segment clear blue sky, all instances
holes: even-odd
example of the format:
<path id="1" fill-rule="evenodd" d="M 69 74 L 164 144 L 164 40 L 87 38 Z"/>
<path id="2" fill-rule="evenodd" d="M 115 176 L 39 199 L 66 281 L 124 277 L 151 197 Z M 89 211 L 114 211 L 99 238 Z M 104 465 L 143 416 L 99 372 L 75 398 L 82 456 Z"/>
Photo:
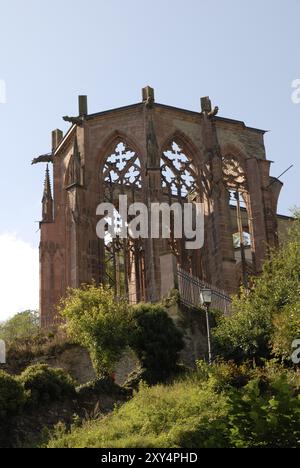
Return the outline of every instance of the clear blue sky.
<path id="1" fill-rule="evenodd" d="M 0 202 L 1 211 L 0 233 L 15 233 L 18 238 L 36 247 L 39 241 L 38 228 L 44 171 L 44 166 L 30 167 L 30 161 L 34 156 L 50 151 L 50 131 L 56 128 L 67 130 L 61 116 L 77 114 L 77 94 L 89 94 L 89 112 L 95 112 L 140 101 L 142 87 L 148 84 L 155 88 L 157 102 L 199 111 L 201 96 L 210 95 L 214 104 L 220 106 L 220 115 L 245 121 L 248 125 L 270 130 L 266 137 L 267 157 L 274 161 L 272 174 L 277 176 L 291 164 L 295 164 L 294 169 L 284 177 L 285 186 L 280 202 L 280 212 L 288 214 L 290 208 L 299 203 L 299 137 L 300 105 L 293 104 L 291 98 L 291 82 L 300 77 L 300 4 L 299 0 L 154 0 L 150 2 L 143 0 L 15 0 L 5 1 L 0 2 L 0 80 L 5 80 L 7 88 L 7 104 L 0 104 L 0 147 L 1 167 Z"/>

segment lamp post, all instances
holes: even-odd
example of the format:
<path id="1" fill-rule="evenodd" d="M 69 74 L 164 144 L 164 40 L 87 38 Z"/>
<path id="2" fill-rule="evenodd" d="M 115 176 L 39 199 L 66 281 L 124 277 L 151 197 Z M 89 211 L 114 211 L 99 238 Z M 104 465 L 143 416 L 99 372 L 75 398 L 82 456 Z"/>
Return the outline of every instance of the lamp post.
<path id="1" fill-rule="evenodd" d="M 211 335 L 209 317 L 209 309 L 212 302 L 212 291 L 209 289 L 203 289 L 200 293 L 200 298 L 201 304 L 205 307 L 206 313 L 207 338 L 208 346 L 208 357 L 209 365 L 212 365 L 213 360 L 212 357 L 212 352 Z"/>

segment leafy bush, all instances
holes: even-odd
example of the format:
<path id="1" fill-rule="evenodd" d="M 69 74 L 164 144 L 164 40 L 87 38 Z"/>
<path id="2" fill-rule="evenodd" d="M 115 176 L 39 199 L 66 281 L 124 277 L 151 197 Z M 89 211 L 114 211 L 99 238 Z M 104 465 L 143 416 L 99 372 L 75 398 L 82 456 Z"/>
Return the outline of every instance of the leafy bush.
<path id="1" fill-rule="evenodd" d="M 132 325 L 132 319 L 128 303 L 122 299 L 116 300 L 113 292 L 110 288 L 101 286 L 89 285 L 81 288 L 70 290 L 68 296 L 63 302 L 60 309 L 60 313 L 67 321 L 66 327 L 69 337 L 78 344 L 88 349 L 96 372 L 98 376 L 110 374 L 114 369 L 114 367 L 127 345 Z"/>
<path id="2" fill-rule="evenodd" d="M 300 447 L 300 401 L 299 397 L 300 383 L 300 374 L 285 370 L 272 362 L 263 369 L 254 369 L 244 366 L 240 368 L 232 364 L 227 365 L 223 363 L 209 367 L 206 363 L 201 363 L 197 372 L 182 380 L 169 386 L 158 386 L 150 388 L 143 384 L 133 399 L 102 420 L 89 422 L 81 428 L 76 428 L 69 434 L 62 435 L 49 443 L 49 447 L 134 448 L 205 448 Z"/>
<path id="3" fill-rule="evenodd" d="M 133 317 L 135 324 L 130 341 L 130 345 L 137 355 L 141 362 L 142 367 L 147 371 L 144 376 L 148 382 L 155 383 L 165 379 L 176 370 L 176 366 L 178 361 L 179 353 L 183 348 L 184 344 L 182 334 L 168 315 L 166 309 L 160 305 L 143 304 L 134 308 Z"/>
<path id="4" fill-rule="evenodd" d="M 44 364 L 38 364 L 29 367 L 23 372 L 19 378 L 19 381 L 23 386 L 26 392 L 29 403 L 35 404 L 41 402 L 49 402 L 59 400 L 74 394 L 75 388 L 72 378 L 62 369 L 51 368 Z"/>
<path id="5" fill-rule="evenodd" d="M 16 379 L 5 372 L 0 370 L 0 421 L 18 412 L 23 405 L 25 400 L 25 396 L 24 391 L 22 386 Z"/>

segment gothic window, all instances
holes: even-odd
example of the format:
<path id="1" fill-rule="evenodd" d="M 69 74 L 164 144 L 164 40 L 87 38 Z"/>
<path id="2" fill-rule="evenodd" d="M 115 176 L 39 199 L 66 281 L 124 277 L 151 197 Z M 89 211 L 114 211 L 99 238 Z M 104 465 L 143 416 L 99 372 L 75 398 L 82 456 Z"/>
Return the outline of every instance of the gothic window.
<path id="1" fill-rule="evenodd" d="M 132 240 L 128 232 L 128 238 L 124 239 L 120 237 L 120 233 L 122 226 L 128 226 L 129 219 L 122 219 L 118 210 L 118 196 L 123 194 L 128 196 L 128 203 L 137 199 L 142 188 L 141 163 L 139 157 L 136 152 L 129 148 L 125 142 L 121 141 L 115 145 L 114 152 L 106 157 L 103 169 L 103 175 L 105 200 L 113 204 L 115 208 L 114 213 L 114 219 L 110 219 L 106 217 L 107 226 L 114 225 L 114 237 L 108 231 L 103 244 L 104 250 L 104 282 L 110 284 L 115 290 L 117 296 L 127 296 L 131 302 L 136 302 L 144 299 L 145 289 L 144 266 L 144 249 L 142 240 Z"/>
<path id="2" fill-rule="evenodd" d="M 175 142 L 173 142 L 170 149 L 164 152 L 161 159 L 161 170 L 162 184 L 163 188 L 168 188 L 171 195 L 176 197 L 185 198 L 197 189 L 195 169 L 193 167 L 191 159 L 185 154 L 180 146 Z"/>
<path id="3" fill-rule="evenodd" d="M 197 173 L 191 158 L 184 149 L 179 142 L 173 141 L 169 149 L 165 150 L 161 157 L 161 179 L 164 197 L 167 198 L 169 203 L 178 203 L 183 204 L 189 202 L 193 203 L 198 201 L 199 191 L 199 187 L 197 181 Z M 192 267 L 192 254 L 186 250 L 185 246 L 186 238 L 175 238 L 175 221 L 174 214 L 172 214 L 171 225 L 171 233 L 168 247 L 176 255 L 179 265 L 187 271 L 191 271 Z M 197 256 L 194 250 L 194 260 Z"/>

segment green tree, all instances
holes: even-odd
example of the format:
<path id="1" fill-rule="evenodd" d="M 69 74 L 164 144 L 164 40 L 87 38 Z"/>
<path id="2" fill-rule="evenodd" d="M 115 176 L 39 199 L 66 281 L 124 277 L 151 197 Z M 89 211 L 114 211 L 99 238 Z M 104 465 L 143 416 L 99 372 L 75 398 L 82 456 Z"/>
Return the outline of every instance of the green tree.
<path id="1" fill-rule="evenodd" d="M 0 325 L 0 339 L 4 340 L 5 342 L 10 343 L 16 340 L 29 338 L 38 334 L 39 330 L 39 311 L 29 311 L 31 310 L 19 313 L 10 319 Z"/>
<path id="2" fill-rule="evenodd" d="M 300 219 L 298 213 L 290 231 L 289 238 L 279 251 L 273 252 L 271 260 L 266 262 L 261 276 L 255 280 L 251 291 L 242 290 L 241 296 L 234 299 L 232 316 L 220 320 L 214 335 L 219 352 L 227 357 L 239 360 L 256 357 L 269 357 L 275 350 L 273 341 L 275 336 L 286 333 L 285 347 L 284 354 L 292 342 L 288 343 L 291 338 L 290 327 L 285 325 L 285 320 L 289 320 L 292 314 L 296 315 L 299 321 L 299 309 L 296 305 L 299 299 L 300 287 Z M 278 352 L 281 347 L 276 346 Z"/>
<path id="3" fill-rule="evenodd" d="M 184 344 L 182 334 L 168 315 L 166 309 L 160 305 L 143 304 L 134 308 L 133 315 L 135 322 L 135 326 L 132 333 L 130 345 L 137 355 L 145 371 L 145 377 L 148 382 L 153 383 L 166 379 L 171 373 L 175 371 L 178 361 L 179 353 L 183 348 Z"/>
<path id="4" fill-rule="evenodd" d="M 88 349 L 96 372 L 98 376 L 104 375 L 112 372 L 116 363 L 127 345 L 133 324 L 130 308 L 125 299 L 116 299 L 112 290 L 108 287 L 92 285 L 88 285 L 78 289 L 74 289 L 70 290 L 68 296 L 62 303 L 60 310 L 61 315 L 66 319 L 66 329 L 69 336 L 73 341 Z"/>

